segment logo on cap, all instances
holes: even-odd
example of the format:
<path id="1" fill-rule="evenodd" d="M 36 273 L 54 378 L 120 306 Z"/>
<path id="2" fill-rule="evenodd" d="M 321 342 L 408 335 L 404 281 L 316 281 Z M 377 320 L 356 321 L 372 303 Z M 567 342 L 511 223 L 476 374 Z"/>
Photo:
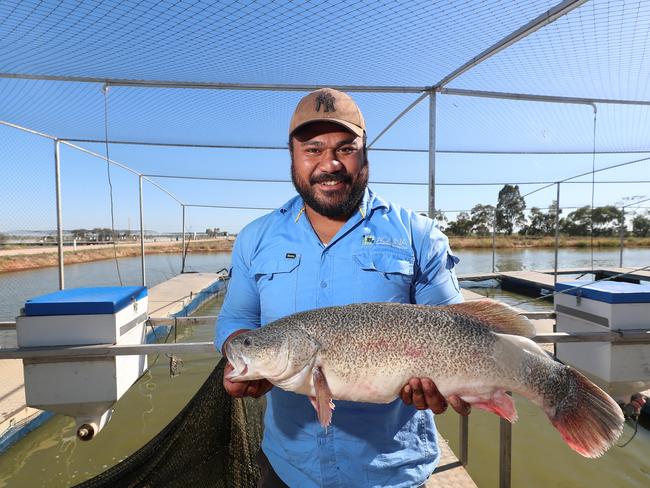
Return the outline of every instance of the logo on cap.
<path id="1" fill-rule="evenodd" d="M 315 109 L 318 113 L 323 105 L 324 108 L 324 112 L 332 112 L 336 111 L 334 104 L 335 100 L 334 96 L 328 93 L 319 93 L 315 99 L 316 103 L 316 107 Z"/>

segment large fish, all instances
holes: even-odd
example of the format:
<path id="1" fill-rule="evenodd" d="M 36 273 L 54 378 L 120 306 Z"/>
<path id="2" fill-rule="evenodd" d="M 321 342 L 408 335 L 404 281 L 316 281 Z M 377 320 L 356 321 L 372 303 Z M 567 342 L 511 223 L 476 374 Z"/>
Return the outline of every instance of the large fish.
<path id="1" fill-rule="evenodd" d="M 280 388 L 310 396 L 322 426 L 330 425 L 335 399 L 377 403 L 392 402 L 411 377 L 430 377 L 444 396 L 457 395 L 476 407 L 493 412 L 513 423 L 517 418 L 517 412 L 508 391 L 519 393 L 541 407 L 569 446 L 585 457 L 599 457 L 612 445 L 622 432 L 624 420 L 621 409 L 612 398 L 574 369 L 555 361 L 530 339 L 536 332 L 529 320 L 507 305 L 487 299 L 440 307 L 393 303 L 366 303 L 316 309 L 291 315 L 254 330 L 240 334 L 227 343 L 225 352 L 234 369 L 229 375 L 230 381 L 244 381 L 265 378 Z"/>

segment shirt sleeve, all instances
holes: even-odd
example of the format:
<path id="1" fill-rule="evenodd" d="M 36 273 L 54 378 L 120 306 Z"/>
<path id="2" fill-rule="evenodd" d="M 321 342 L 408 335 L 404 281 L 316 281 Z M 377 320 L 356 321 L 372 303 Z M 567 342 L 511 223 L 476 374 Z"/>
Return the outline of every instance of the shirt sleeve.
<path id="1" fill-rule="evenodd" d="M 418 253 L 418 268 L 416 273 L 414 291 L 414 302 L 420 304 L 443 305 L 463 302 L 463 298 L 454 269 L 459 260 L 451 251 L 449 245 L 447 237 L 435 226 L 432 220 L 428 219 L 418 222 L 413 229 L 418 233 L 421 244 Z"/>
<path id="2" fill-rule="evenodd" d="M 234 332 L 241 329 L 252 329 L 260 327 L 260 300 L 256 282 L 249 272 L 249 259 L 245 258 L 246 234 L 241 233 L 233 246 L 231 275 L 223 304 L 215 325 L 215 346 L 218 351 L 222 350 L 224 342 Z"/>

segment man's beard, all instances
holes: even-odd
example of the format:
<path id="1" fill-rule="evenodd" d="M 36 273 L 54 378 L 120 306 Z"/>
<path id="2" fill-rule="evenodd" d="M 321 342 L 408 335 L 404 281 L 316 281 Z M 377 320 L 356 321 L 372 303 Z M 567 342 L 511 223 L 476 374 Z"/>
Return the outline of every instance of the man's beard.
<path id="1" fill-rule="evenodd" d="M 368 163 L 366 162 L 360 171 L 357 180 L 352 183 L 352 179 L 349 174 L 333 173 L 323 173 L 315 177 L 310 178 L 309 182 L 299 178 L 296 174 L 294 168 L 294 164 L 291 165 L 291 173 L 293 184 L 297 191 L 303 199 L 306 205 L 318 213 L 328 218 L 343 219 L 349 218 L 359 207 L 362 201 L 368 181 Z M 334 192 L 330 192 L 331 197 L 326 200 L 321 195 L 317 196 L 313 186 L 311 186 L 327 180 L 341 181 L 347 184 L 353 183 L 351 187 L 346 187 L 342 190 Z"/>

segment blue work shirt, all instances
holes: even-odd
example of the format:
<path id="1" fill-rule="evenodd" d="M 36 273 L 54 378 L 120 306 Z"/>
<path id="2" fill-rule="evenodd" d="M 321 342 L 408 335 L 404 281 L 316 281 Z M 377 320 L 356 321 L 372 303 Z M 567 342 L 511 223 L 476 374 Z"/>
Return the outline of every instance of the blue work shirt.
<path id="1" fill-rule="evenodd" d="M 449 250 L 448 241 L 432 220 L 388 202 L 366 189 L 361 206 L 326 246 L 320 241 L 305 213 L 302 197 L 295 197 L 282 207 L 250 223 L 238 235 L 232 254 L 232 277 L 217 323 L 215 345 L 219 351 L 230 334 L 241 329 L 253 329 L 290 314 L 310 309 L 361 302 L 395 302 L 429 304 L 448 304 L 463 301 L 453 267 L 459 261 Z M 389 404 L 370 404 L 337 400 L 331 426 L 326 429 L 319 424 L 316 413 L 307 397 L 273 387 L 267 396 L 262 448 L 279 477 L 291 487 L 403 487 L 420 486 L 430 475 L 440 459 L 433 416 L 430 410 L 419 411 L 398 399 Z"/>

